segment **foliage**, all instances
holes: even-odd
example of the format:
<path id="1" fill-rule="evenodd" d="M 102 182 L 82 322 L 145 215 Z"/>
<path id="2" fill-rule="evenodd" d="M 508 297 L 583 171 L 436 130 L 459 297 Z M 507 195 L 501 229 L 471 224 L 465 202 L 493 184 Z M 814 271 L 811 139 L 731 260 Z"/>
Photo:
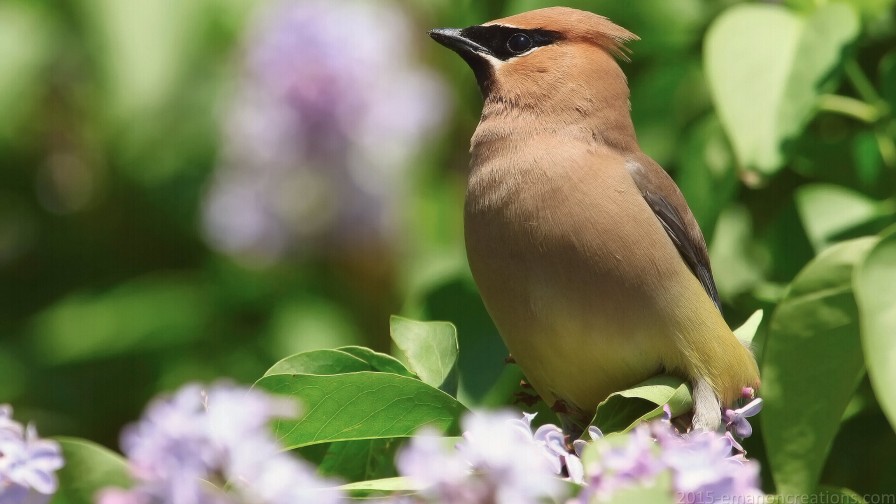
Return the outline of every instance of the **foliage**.
<path id="1" fill-rule="evenodd" d="M 209 202 L 225 166 L 248 155 L 227 121 L 254 81 L 246 75 L 255 33 L 269 28 L 255 3 L 224 0 L 185 2 L 81 0 L 53 6 L 26 0 L 0 2 L 0 312 L 0 403 L 13 403 L 20 418 L 38 423 L 44 435 L 80 436 L 116 448 L 120 431 L 154 395 L 189 382 L 223 376 L 302 399 L 307 416 L 276 424 L 276 433 L 325 475 L 341 477 L 357 493 L 404 488 L 391 461 L 417 427 L 432 424 L 450 435 L 460 434 L 459 418 L 466 409 L 510 405 L 519 391 L 520 371 L 502 363 L 507 354 L 479 298 L 464 259 L 461 219 L 468 143 L 482 104 L 465 63 L 425 39 L 425 28 L 467 25 L 550 4 L 542 0 L 372 2 L 409 22 L 411 41 L 395 54 L 414 76 L 440 74 L 443 84 L 405 114 L 428 109 L 443 122 L 405 136 L 400 123 L 365 129 L 394 139 L 352 137 L 354 129 L 317 129 L 312 140 L 323 144 L 321 131 L 338 131 L 362 156 L 295 162 L 305 178 L 265 186 L 284 232 L 295 232 L 280 255 L 256 256 L 216 246 L 206 223 Z M 787 0 L 780 2 L 721 0 L 568 0 L 565 4 L 603 14 L 641 36 L 625 69 L 632 91 L 632 112 L 640 143 L 677 180 L 706 236 L 726 318 L 733 328 L 761 309 L 766 317 L 745 329 L 760 360 L 765 407 L 745 448 L 761 464 L 764 489 L 768 493 L 864 496 L 893 493 L 896 488 L 896 338 L 896 139 L 896 3 L 892 0 Z M 678 381 L 621 390 L 599 407 L 594 420 L 609 432 L 627 430 L 638 420 L 657 417 L 668 402 L 676 414 L 691 400 Z M 57 499 L 79 503 L 95 476 L 124 479 L 109 451 L 85 442 L 62 438 L 65 466 Z M 394 161 L 396 173 L 376 172 L 320 198 L 321 191 L 358 171 L 355 163 L 367 156 L 379 171 Z M 332 30 L 341 42 L 328 57 L 364 56 L 356 34 Z M 551 411 L 539 404 L 537 422 L 553 422 Z M 377 233 L 362 233 L 358 223 L 376 222 Z M 302 215 L 337 216 L 311 225 Z M 98 472 L 77 476 L 94 459 Z M 346 91 L 377 93 L 377 85 Z"/>

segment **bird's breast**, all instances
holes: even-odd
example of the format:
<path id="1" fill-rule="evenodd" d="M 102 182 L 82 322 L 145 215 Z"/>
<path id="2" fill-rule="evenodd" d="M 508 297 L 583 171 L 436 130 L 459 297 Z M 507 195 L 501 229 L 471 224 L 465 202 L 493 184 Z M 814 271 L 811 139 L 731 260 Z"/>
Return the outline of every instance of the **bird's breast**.
<path id="1" fill-rule="evenodd" d="M 624 158 L 609 152 L 602 153 L 589 145 L 558 145 L 555 139 L 501 146 L 502 156 L 477 156 L 475 151 L 465 207 L 465 235 L 470 266 L 488 309 L 508 347 L 537 391 L 548 400 L 560 398 L 589 409 L 611 392 L 633 385 L 659 371 L 665 344 L 653 340 L 661 323 L 650 292 L 652 281 L 668 274 L 660 268 L 654 253 L 645 253 L 645 244 L 655 241 L 673 248 L 624 169 Z"/>

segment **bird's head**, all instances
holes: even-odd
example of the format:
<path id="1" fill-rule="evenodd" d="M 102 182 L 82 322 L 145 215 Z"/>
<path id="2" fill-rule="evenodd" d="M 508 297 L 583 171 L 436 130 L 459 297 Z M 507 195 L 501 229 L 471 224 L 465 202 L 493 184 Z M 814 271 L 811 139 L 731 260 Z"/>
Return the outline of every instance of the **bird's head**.
<path id="1" fill-rule="evenodd" d="M 581 97 L 581 90 L 605 87 L 611 91 L 615 88 L 625 88 L 626 103 L 628 91 L 625 78 L 614 57 L 626 58 L 625 42 L 638 39 L 635 35 L 604 17 L 589 12 L 563 7 L 554 7 L 536 10 L 462 29 L 451 28 L 430 30 L 433 39 L 458 53 L 473 69 L 484 97 L 508 101 L 524 107 L 536 103 L 543 103 L 572 92 Z"/>

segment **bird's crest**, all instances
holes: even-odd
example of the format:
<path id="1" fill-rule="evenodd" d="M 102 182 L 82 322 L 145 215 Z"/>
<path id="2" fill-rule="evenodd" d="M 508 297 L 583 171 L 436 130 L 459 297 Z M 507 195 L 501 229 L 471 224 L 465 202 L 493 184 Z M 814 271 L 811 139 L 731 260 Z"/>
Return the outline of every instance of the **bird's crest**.
<path id="1" fill-rule="evenodd" d="M 607 18 L 593 13 L 566 7 L 550 7 L 531 11 L 489 22 L 485 25 L 499 25 L 516 27 L 526 29 L 542 29 L 556 31 L 562 34 L 565 40 L 576 40 L 595 44 L 621 59 L 628 61 L 630 51 L 625 44 L 631 41 L 640 40 L 637 35 L 615 24 Z"/>

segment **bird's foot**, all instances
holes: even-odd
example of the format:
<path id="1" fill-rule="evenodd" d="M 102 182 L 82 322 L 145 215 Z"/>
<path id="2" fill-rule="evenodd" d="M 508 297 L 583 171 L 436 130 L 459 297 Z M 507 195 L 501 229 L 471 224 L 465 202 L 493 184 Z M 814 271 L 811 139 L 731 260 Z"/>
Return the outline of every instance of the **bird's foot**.
<path id="1" fill-rule="evenodd" d="M 536 394 L 523 391 L 518 392 L 514 393 L 514 404 L 521 404 L 527 407 L 531 407 L 536 404 L 541 400 L 540 396 Z"/>

